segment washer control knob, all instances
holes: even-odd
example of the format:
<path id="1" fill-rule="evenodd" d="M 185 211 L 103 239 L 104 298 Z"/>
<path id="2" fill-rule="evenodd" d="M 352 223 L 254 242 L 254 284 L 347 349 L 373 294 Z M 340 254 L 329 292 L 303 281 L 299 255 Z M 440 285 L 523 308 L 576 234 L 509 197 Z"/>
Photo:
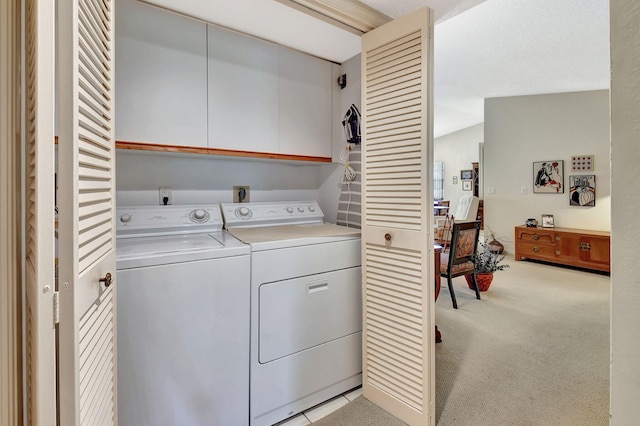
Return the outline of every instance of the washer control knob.
<path id="1" fill-rule="evenodd" d="M 308 208 L 310 212 L 315 212 L 315 207 L 311 206 L 309 207 Z"/>
<path id="2" fill-rule="evenodd" d="M 131 215 L 127 214 L 125 214 L 121 216 L 120 219 L 121 222 L 126 223 L 130 221 L 131 219 Z"/>
<path id="3" fill-rule="evenodd" d="M 293 208 L 289 207 L 288 206 L 285 210 L 287 211 L 285 212 L 292 213 L 293 213 Z"/>
<path id="4" fill-rule="evenodd" d="M 209 218 L 209 214 L 203 209 L 197 209 L 190 212 L 190 219 L 194 222 L 198 223 L 202 223 L 206 222 Z"/>
<path id="5" fill-rule="evenodd" d="M 303 207 L 299 207 L 297 208 L 298 212 L 302 213 L 304 212 L 304 208 Z"/>

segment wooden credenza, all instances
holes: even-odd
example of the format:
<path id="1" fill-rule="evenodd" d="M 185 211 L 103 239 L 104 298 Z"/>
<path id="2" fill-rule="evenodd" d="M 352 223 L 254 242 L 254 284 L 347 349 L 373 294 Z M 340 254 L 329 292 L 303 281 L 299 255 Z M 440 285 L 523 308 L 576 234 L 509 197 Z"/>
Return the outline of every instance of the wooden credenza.
<path id="1" fill-rule="evenodd" d="M 515 227 L 515 260 L 531 259 L 601 271 L 610 272 L 610 233 L 605 231 L 591 231 L 582 229 L 527 227 L 523 225 Z"/>

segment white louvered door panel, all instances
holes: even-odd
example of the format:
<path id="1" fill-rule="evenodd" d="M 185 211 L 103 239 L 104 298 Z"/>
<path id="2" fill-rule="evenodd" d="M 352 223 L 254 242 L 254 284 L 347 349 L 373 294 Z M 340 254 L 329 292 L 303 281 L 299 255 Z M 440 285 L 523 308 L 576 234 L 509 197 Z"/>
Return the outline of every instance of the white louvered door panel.
<path id="1" fill-rule="evenodd" d="M 59 110 L 59 167 L 60 171 L 59 188 L 59 278 L 60 300 L 59 353 L 60 425 L 117 425 L 116 412 L 115 238 L 114 216 L 115 212 L 115 151 L 113 121 L 114 68 L 113 57 L 113 0 L 60 0 L 58 4 Z M 114 283 L 109 285 L 99 281 L 109 273 Z"/>
<path id="2" fill-rule="evenodd" d="M 364 35 L 362 40 L 363 122 L 362 167 L 363 187 L 362 222 L 363 262 L 363 395 L 410 425 L 435 425 L 434 302 L 433 241 L 432 232 L 432 159 L 433 155 L 432 108 L 432 20 L 430 11 L 425 8 L 383 26 Z"/>
<path id="3" fill-rule="evenodd" d="M 55 3 L 48 0 L 25 0 L 25 87 L 25 179 L 25 218 L 26 332 L 26 383 L 27 425 L 56 424 L 56 400 L 55 329 L 53 303 L 55 286 L 54 211 L 54 82 L 55 56 Z"/>

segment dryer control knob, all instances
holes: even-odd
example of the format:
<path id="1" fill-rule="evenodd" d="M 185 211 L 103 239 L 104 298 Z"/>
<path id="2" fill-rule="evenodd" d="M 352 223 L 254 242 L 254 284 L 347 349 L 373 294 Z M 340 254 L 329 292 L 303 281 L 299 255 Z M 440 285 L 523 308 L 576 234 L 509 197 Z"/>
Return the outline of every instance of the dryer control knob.
<path id="1" fill-rule="evenodd" d="M 302 213 L 304 212 L 304 208 L 302 207 L 298 207 L 298 212 Z"/>
<path id="2" fill-rule="evenodd" d="M 235 209 L 235 216 L 243 220 L 247 220 L 251 218 L 252 217 L 252 213 L 250 209 L 246 207 L 240 207 Z"/>
<path id="3" fill-rule="evenodd" d="M 121 222 L 126 223 L 130 221 L 131 219 L 131 215 L 127 214 L 125 214 L 121 216 L 120 219 Z"/>
<path id="4" fill-rule="evenodd" d="M 311 206 L 309 207 L 308 208 L 310 212 L 315 212 L 315 207 Z"/>
<path id="5" fill-rule="evenodd" d="M 293 213 L 293 208 L 289 207 L 288 206 L 285 210 L 287 211 L 285 212 L 292 213 Z"/>

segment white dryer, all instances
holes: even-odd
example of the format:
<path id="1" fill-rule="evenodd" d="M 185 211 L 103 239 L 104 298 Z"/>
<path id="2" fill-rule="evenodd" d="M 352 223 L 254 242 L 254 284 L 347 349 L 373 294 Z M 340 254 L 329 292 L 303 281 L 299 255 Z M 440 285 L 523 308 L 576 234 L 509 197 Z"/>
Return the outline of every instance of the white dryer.
<path id="1" fill-rule="evenodd" d="M 117 212 L 117 317 L 118 423 L 122 426 L 194 425 L 247 425 L 249 394 L 249 308 L 250 248 L 222 230 L 222 220 L 218 205 L 184 206 L 120 207 Z"/>
<path id="2" fill-rule="evenodd" d="M 360 230 L 323 222 L 323 214 L 316 201 L 303 202 L 222 204 L 226 227 L 234 236 L 251 246 L 251 306 L 250 423 L 257 426 L 271 425 L 353 388 L 361 384 L 362 359 L 361 338 L 362 323 L 361 292 L 361 245 Z"/>

